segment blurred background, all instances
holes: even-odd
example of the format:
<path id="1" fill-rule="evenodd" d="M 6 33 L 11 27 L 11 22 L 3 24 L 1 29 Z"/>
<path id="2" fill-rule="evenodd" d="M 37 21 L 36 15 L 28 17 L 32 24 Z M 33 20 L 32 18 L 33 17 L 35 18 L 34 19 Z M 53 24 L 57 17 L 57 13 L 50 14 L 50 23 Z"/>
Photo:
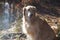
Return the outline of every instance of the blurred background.
<path id="1" fill-rule="evenodd" d="M 40 15 L 42 15 L 44 18 L 45 19 L 54 31 L 56 33 L 57 38 L 59 39 L 60 38 L 60 0 L 0 0 L 0 38 L 2 38 L 3 36 L 7 34 L 8 35 L 8 34 L 11 34 L 11 33 L 14 34 L 15 33 L 16 34 L 17 33 L 23 32 L 21 31 L 21 26 L 22 26 L 22 9 L 24 6 L 27 6 L 27 5 L 33 5 L 33 6 L 36 6 L 38 11 L 40 12 Z M 16 40 L 19 40 L 19 38 L 17 37 Z M 10 40 L 14 40 L 10 38 Z M 1 40 L 5 40 L 5 39 L 1 39 Z M 13 37 L 12 35 L 11 37 Z M 1 34 L 4 34 L 4 35 Z M 15 35 L 16 36 L 16 35 Z M 7 40 L 7 39 L 6 40 Z"/>

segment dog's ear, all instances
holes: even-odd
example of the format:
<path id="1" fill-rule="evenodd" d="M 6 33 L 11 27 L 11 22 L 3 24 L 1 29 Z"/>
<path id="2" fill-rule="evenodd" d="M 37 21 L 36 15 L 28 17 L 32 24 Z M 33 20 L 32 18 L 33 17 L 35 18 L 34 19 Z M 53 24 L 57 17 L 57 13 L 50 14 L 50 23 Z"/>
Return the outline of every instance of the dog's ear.
<path id="1" fill-rule="evenodd" d="M 44 21 L 46 19 L 40 14 L 39 13 L 41 12 L 35 12 L 35 17 L 37 17 L 42 20 Z"/>
<path id="2" fill-rule="evenodd" d="M 32 8 L 31 12 L 32 11 L 35 17 L 36 15 L 37 17 L 37 9 L 36 8 Z"/>
<path id="3" fill-rule="evenodd" d="M 26 8 L 23 8 L 23 14 L 25 17 L 26 9 Z"/>
<path id="4" fill-rule="evenodd" d="M 39 14 L 36 8 L 35 10 L 35 16 L 37 17 Z"/>
<path id="5" fill-rule="evenodd" d="M 37 18 L 38 15 L 36 11 L 35 15 Z"/>

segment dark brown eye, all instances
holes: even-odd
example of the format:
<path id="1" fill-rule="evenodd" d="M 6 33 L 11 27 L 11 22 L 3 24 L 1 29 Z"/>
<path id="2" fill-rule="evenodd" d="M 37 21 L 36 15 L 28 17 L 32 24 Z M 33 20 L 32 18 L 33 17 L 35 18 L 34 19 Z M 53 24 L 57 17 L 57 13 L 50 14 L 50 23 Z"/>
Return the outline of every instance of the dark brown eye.
<path id="1" fill-rule="evenodd" d="M 30 11 L 30 9 L 27 10 Z"/>

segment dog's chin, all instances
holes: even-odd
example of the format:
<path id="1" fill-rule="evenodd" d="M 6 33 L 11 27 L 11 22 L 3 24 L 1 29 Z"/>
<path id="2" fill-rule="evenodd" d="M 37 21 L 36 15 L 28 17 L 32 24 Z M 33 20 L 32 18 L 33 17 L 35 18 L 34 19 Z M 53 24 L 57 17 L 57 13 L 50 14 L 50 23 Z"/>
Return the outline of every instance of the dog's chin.
<path id="1" fill-rule="evenodd" d="M 27 21 L 31 19 L 31 15 L 29 15 L 25 17 L 25 21 L 26 19 Z"/>

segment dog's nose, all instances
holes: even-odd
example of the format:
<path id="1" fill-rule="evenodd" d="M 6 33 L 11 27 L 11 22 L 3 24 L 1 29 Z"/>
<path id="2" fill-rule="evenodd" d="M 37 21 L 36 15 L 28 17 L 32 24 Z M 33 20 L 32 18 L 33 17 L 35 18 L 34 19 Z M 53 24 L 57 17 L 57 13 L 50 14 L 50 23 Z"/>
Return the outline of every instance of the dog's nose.
<path id="1" fill-rule="evenodd" d="M 30 19 L 33 15 L 31 12 L 28 12 L 28 16 Z"/>

